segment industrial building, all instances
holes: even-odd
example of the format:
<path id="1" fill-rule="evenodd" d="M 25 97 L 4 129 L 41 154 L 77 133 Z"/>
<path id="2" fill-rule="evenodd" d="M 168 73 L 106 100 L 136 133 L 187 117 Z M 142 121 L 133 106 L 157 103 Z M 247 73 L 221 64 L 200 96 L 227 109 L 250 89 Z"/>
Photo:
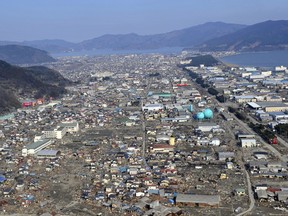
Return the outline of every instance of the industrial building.
<path id="1" fill-rule="evenodd" d="M 262 108 L 265 112 L 283 112 L 287 110 L 288 110 L 288 105 L 280 102 L 256 102 L 255 104 L 259 105 L 258 106 L 258 108 Z"/>
<path id="2" fill-rule="evenodd" d="M 256 139 L 252 138 L 242 138 L 241 137 L 240 142 L 241 147 L 253 147 L 257 146 Z"/>
<path id="3" fill-rule="evenodd" d="M 204 195 L 188 194 L 184 194 L 178 193 L 176 199 L 176 204 L 178 205 L 197 206 L 202 207 L 209 206 L 214 207 L 218 207 L 220 203 L 220 196 L 218 195 Z"/>
<path id="4" fill-rule="evenodd" d="M 234 98 L 235 102 L 240 103 L 254 102 L 258 101 L 257 100 L 255 95 L 241 95 L 239 96 L 234 96 Z"/>
<path id="5" fill-rule="evenodd" d="M 22 156 L 33 155 L 34 155 L 41 150 L 52 144 L 54 142 L 50 139 L 43 139 L 25 146 L 23 147 L 22 152 Z"/>
<path id="6" fill-rule="evenodd" d="M 37 154 L 37 158 L 51 158 L 51 159 L 55 158 L 60 155 L 60 151 L 56 150 L 44 149 L 42 150 L 41 150 L 38 152 L 37 152 L 36 156 Z"/>
<path id="7" fill-rule="evenodd" d="M 213 122 L 209 123 L 211 122 L 202 122 L 198 124 L 197 130 L 204 132 L 209 132 L 213 130 L 214 129 L 220 128 L 220 126 Z"/>

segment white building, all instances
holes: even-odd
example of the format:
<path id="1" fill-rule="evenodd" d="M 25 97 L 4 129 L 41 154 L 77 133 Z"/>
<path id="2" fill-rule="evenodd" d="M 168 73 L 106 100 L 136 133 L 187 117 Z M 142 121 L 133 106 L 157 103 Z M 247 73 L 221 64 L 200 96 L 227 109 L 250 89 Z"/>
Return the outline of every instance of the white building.
<path id="1" fill-rule="evenodd" d="M 159 111 L 164 109 L 164 106 L 161 104 L 148 104 L 142 107 L 142 111 Z"/>
<path id="2" fill-rule="evenodd" d="M 208 123 L 210 122 L 205 123 L 203 122 L 204 123 L 199 123 L 198 127 L 199 128 L 195 129 L 203 132 L 209 132 L 213 130 L 214 129 L 220 129 L 220 126 L 214 123 Z"/>
<path id="3" fill-rule="evenodd" d="M 67 131 L 68 130 L 64 127 L 57 127 L 56 129 L 47 131 L 43 131 L 43 137 L 47 139 L 62 139 L 65 135 Z"/>
<path id="4" fill-rule="evenodd" d="M 62 127 L 61 126 L 66 128 L 68 133 L 73 132 L 78 132 L 79 130 L 79 123 L 77 121 L 74 121 L 70 122 L 63 122 L 58 126 Z"/>
<path id="5" fill-rule="evenodd" d="M 53 141 L 49 139 L 43 139 L 25 146 L 23 147 L 22 152 L 22 156 L 33 155 L 40 151 L 41 150 L 45 148 L 51 144 L 53 143 Z"/>
<path id="6" fill-rule="evenodd" d="M 219 138 L 212 138 L 210 142 L 210 145 L 215 146 L 220 146 L 221 141 L 220 140 Z"/>
<path id="7" fill-rule="evenodd" d="M 256 139 L 250 138 L 242 138 L 240 139 L 241 147 L 253 147 L 257 145 L 256 143 Z"/>
<path id="8" fill-rule="evenodd" d="M 53 130 L 43 131 L 43 137 L 47 139 L 61 139 L 67 134 L 65 133 L 69 133 L 78 132 L 79 130 L 79 126 L 78 122 L 74 121 L 75 122 L 63 122 L 58 125 L 56 129 Z"/>
<path id="9" fill-rule="evenodd" d="M 287 70 L 287 67 L 283 66 L 276 66 L 275 69 L 275 71 L 283 71 Z"/>
<path id="10" fill-rule="evenodd" d="M 0 138 L 5 137 L 5 136 L 2 130 L 0 130 Z"/>

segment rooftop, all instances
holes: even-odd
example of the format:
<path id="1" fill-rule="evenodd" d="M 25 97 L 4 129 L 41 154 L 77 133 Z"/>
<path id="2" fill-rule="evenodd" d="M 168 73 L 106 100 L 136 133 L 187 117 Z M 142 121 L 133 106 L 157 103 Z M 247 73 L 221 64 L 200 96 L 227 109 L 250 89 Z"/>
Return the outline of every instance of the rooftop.
<path id="1" fill-rule="evenodd" d="M 255 103 L 262 107 L 288 107 L 288 105 L 280 102 L 259 102 Z"/>
<path id="2" fill-rule="evenodd" d="M 35 149 L 41 146 L 50 141 L 49 139 L 42 139 L 44 140 L 40 140 L 36 142 L 29 144 L 24 148 L 28 149 Z"/>
<path id="3" fill-rule="evenodd" d="M 218 195 L 203 195 L 181 194 L 177 194 L 176 201 L 176 202 L 193 203 L 199 203 L 213 205 L 218 205 L 220 201 L 220 196 Z"/>

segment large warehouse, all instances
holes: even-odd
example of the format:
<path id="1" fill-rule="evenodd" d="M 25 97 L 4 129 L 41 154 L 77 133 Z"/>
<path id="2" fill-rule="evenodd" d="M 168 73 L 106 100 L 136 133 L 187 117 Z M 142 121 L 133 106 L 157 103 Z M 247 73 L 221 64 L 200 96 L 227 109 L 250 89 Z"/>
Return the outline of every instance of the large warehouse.
<path id="1" fill-rule="evenodd" d="M 248 103 L 249 106 L 255 109 L 262 109 L 266 112 L 282 112 L 286 110 L 288 110 L 288 105 L 284 103 L 280 102 L 257 102 L 253 103 Z"/>

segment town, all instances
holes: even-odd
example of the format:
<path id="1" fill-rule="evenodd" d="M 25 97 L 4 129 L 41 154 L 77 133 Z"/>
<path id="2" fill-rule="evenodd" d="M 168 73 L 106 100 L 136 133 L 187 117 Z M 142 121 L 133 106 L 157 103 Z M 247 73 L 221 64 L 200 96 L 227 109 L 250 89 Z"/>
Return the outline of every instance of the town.
<path id="1" fill-rule="evenodd" d="M 263 68 L 228 66 L 220 62 L 212 65 L 201 64 L 193 66 L 193 57 L 186 52 L 177 55 L 147 54 L 113 55 L 89 57 L 62 57 L 55 62 L 44 65 L 60 72 L 64 76 L 75 83 L 67 88 L 68 92 L 63 98 L 46 100 L 23 100 L 23 107 L 15 112 L 0 117 L 0 151 L 1 155 L 0 168 L 0 214 L 71 215 L 219 215 L 241 215 L 288 214 L 288 172 L 287 168 L 288 154 L 287 130 L 288 122 L 288 70 L 283 65 L 272 69 Z"/>

